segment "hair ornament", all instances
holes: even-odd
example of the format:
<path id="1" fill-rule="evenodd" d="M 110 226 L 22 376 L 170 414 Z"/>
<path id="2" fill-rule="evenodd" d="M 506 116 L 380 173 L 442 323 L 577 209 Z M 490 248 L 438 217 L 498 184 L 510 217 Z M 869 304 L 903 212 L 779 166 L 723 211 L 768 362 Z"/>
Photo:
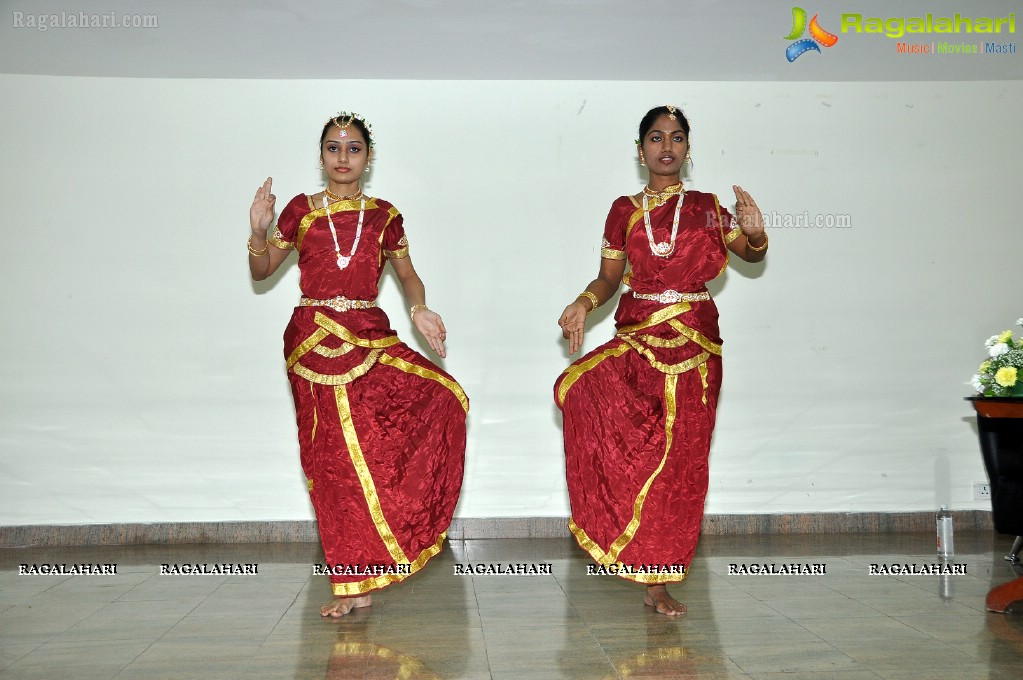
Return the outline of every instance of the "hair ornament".
<path id="1" fill-rule="evenodd" d="M 349 136 L 348 129 L 354 121 L 359 121 L 364 126 L 370 135 L 369 145 L 372 146 L 372 125 L 365 120 L 360 113 L 344 111 L 340 111 L 328 121 L 333 123 L 339 130 L 340 137 L 345 138 Z"/>

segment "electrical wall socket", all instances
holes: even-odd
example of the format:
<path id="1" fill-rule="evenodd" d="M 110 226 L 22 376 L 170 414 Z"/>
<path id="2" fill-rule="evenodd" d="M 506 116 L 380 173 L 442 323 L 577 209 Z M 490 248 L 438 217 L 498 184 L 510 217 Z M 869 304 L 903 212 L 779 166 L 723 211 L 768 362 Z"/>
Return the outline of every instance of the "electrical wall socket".
<path id="1" fill-rule="evenodd" d="M 990 484 L 985 482 L 973 482 L 974 494 L 974 500 L 985 500 L 991 498 L 991 493 Z"/>

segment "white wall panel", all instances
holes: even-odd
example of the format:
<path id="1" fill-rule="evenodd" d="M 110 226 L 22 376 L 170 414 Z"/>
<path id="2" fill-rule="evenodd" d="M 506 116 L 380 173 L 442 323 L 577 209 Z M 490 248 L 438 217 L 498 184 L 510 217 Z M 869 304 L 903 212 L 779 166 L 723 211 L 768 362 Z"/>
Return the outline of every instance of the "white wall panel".
<path id="1" fill-rule="evenodd" d="M 1023 316 L 1017 291 L 1023 137 L 1012 113 L 1023 105 L 1023 86 L 1017 82 L 888 83 L 144 80 L 0 75 L 5 162 L 0 167 L 5 217 L 0 227 L 8 255 L 0 273 L 3 321 L 0 342 L 0 524 L 286 519 L 311 517 L 297 456 L 292 407 L 281 355 L 281 335 L 298 294 L 294 265 L 270 282 L 250 283 L 244 250 L 249 200 L 264 176 L 273 175 L 281 207 L 293 194 L 321 189 L 315 149 L 321 123 L 338 108 L 355 108 L 372 120 L 379 145 L 367 191 L 393 201 L 405 215 L 414 261 L 450 331 L 448 369 L 472 399 L 466 479 L 458 514 L 464 517 L 567 515 L 560 428 L 551 385 L 568 360 L 555 323 L 560 311 L 596 272 L 602 223 L 612 199 L 643 186 L 632 144 L 639 119 L 649 106 L 674 101 L 690 115 L 695 166 L 689 185 L 727 198 L 732 182 L 748 188 L 766 211 L 781 215 L 849 215 L 850 229 L 775 228 L 765 267 L 735 263 L 712 287 L 722 314 L 726 374 L 713 450 L 708 513 L 884 511 L 987 507 L 972 498 L 972 482 L 984 478 L 964 384 L 983 357 L 983 340 Z M 380 300 L 400 335 L 419 349 L 394 281 L 388 275 Z M 595 315 L 587 350 L 614 333 L 610 308 Z"/>

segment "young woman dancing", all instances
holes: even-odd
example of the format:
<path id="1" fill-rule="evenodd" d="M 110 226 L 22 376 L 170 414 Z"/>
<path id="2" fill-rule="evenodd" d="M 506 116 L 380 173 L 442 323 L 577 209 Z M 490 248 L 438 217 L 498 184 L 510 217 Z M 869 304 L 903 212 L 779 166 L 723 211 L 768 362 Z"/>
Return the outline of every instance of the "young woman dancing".
<path id="1" fill-rule="evenodd" d="M 294 249 L 299 252 L 301 299 L 284 334 L 286 365 L 296 408 L 301 461 L 317 520 L 335 600 L 321 608 L 322 616 L 341 617 L 355 608 L 371 606 L 371 593 L 409 577 L 440 551 L 456 505 L 462 480 L 468 401 L 461 387 L 445 372 L 400 341 L 376 301 L 380 277 L 387 262 L 397 276 L 414 325 L 440 357 L 445 357 L 446 330 L 441 317 L 426 306 L 425 287 L 412 265 L 401 213 L 391 203 L 364 194 L 360 183 L 372 156 L 371 127 L 358 114 L 343 112 L 327 121 L 320 134 L 319 157 L 328 184 L 324 191 L 296 196 L 285 206 L 271 234 L 275 202 L 271 177 L 257 190 L 250 211 L 249 267 L 254 280 L 269 278 Z"/>
<path id="2" fill-rule="evenodd" d="M 555 383 L 555 400 L 563 412 L 567 475 L 572 515 L 569 526 L 580 546 L 610 572 L 646 586 L 645 603 L 665 615 L 683 615 L 687 608 L 668 593 L 666 584 L 684 580 L 698 541 L 708 483 L 708 456 L 721 378 L 721 350 L 716 307 L 705 286 L 725 269 L 729 251 L 750 262 L 763 261 L 768 245 L 760 212 L 749 193 L 735 185 L 737 220 L 711 194 L 683 189 L 681 169 L 689 157 L 689 122 L 675 106 L 660 106 L 648 112 L 639 125 L 638 161 L 649 169 L 649 183 L 640 193 L 615 199 L 605 223 L 599 274 L 562 313 L 559 324 L 573 354 L 582 345 L 586 316 L 614 295 L 623 281 L 632 289 L 621 296 L 616 315 L 616 337 L 574 362 Z"/>

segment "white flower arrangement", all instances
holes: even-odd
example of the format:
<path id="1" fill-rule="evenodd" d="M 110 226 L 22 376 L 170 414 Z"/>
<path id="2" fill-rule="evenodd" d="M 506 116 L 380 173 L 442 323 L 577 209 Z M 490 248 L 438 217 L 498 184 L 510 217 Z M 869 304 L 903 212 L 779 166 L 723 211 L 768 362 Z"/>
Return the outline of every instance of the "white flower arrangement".
<path id="1" fill-rule="evenodd" d="M 982 363 L 970 382 L 975 391 L 986 397 L 1023 396 L 1023 338 L 1015 339 L 1011 330 L 1007 330 L 1002 333 L 989 338 L 984 344 L 990 358 Z M 1023 326 L 1023 318 L 1017 319 L 1017 325 Z"/>

